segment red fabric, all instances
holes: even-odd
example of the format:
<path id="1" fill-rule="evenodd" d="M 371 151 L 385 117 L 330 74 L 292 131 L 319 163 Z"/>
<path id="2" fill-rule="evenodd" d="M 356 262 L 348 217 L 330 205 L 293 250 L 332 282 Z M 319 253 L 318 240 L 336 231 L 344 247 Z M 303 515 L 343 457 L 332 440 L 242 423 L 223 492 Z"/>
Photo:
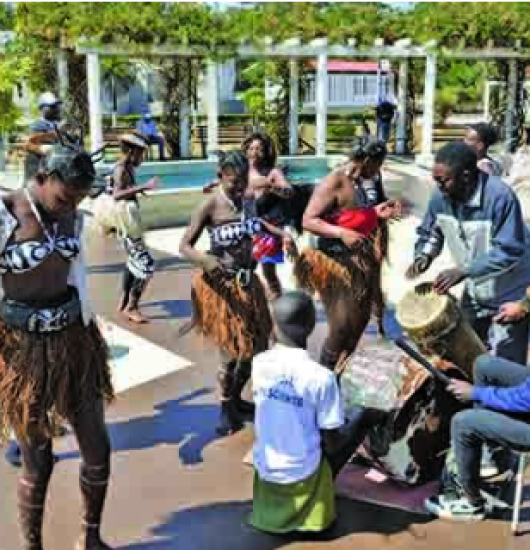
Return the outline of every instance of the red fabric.
<path id="1" fill-rule="evenodd" d="M 333 225 L 334 225 L 358 232 L 367 237 L 376 229 L 378 221 L 376 210 L 373 208 L 357 208 L 355 209 L 346 209 L 338 211 L 329 216 L 327 221 Z"/>
<path id="2" fill-rule="evenodd" d="M 274 256 L 282 250 L 283 244 L 279 238 L 266 233 L 262 233 L 253 237 L 253 256 L 255 260 L 259 261 L 266 256 Z"/>

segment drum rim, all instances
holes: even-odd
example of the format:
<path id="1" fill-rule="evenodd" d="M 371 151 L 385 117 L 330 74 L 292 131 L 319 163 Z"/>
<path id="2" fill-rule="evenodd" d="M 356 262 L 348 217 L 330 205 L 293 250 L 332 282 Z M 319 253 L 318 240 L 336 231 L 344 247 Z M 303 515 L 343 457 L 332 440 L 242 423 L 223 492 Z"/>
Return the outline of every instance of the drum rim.
<path id="1" fill-rule="evenodd" d="M 450 298 L 448 295 L 435 294 L 434 292 L 429 292 L 430 297 L 438 300 L 440 307 L 431 313 L 428 318 L 423 318 L 415 323 L 411 319 L 404 322 L 402 306 L 403 302 L 414 294 L 418 296 L 424 296 L 425 294 L 420 293 L 419 290 L 425 288 L 425 285 L 432 285 L 432 283 L 426 282 L 417 285 L 406 292 L 396 306 L 395 312 L 398 323 L 406 330 L 419 330 L 428 328 L 447 308 Z"/>

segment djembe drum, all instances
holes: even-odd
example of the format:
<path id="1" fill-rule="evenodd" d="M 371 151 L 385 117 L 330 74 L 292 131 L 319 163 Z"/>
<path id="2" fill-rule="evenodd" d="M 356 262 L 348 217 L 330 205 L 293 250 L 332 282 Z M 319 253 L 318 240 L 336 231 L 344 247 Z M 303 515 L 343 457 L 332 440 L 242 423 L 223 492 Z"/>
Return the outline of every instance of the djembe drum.
<path id="1" fill-rule="evenodd" d="M 410 485 L 415 485 L 439 478 L 443 470 L 446 453 L 450 446 L 450 426 L 453 415 L 466 407 L 442 388 L 424 368 L 395 350 L 360 350 L 349 356 L 342 366 L 341 393 L 347 418 L 352 407 L 359 406 L 374 408 L 388 412 L 386 421 L 370 431 L 358 453 L 371 466 L 379 470 L 392 479 Z M 464 379 L 465 375 L 461 370 L 449 363 L 438 359 L 434 362 L 435 366 L 453 378 Z"/>
<path id="2" fill-rule="evenodd" d="M 473 371 L 476 358 L 481 355 L 487 353 L 487 349 L 466 320 L 454 297 L 449 294 L 440 295 L 435 293 L 431 283 L 423 283 L 406 293 L 396 307 L 396 317 L 399 323 L 408 335 L 426 355 L 437 356 L 454 364 L 464 371 L 469 379 L 474 380 Z"/>

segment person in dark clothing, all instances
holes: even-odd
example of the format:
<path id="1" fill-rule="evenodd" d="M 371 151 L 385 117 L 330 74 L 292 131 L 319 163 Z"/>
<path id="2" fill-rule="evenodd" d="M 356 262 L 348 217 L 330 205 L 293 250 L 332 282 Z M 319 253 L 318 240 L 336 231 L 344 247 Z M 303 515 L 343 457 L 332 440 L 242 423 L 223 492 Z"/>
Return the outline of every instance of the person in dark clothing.
<path id="1" fill-rule="evenodd" d="M 481 122 L 468 127 L 463 141 L 476 152 L 478 160 L 477 167 L 482 171 L 494 176 L 502 176 L 502 166 L 488 155 L 489 148 L 497 142 L 497 133 L 493 126 L 484 122 Z"/>
<path id="2" fill-rule="evenodd" d="M 395 112 L 395 105 L 387 99 L 383 99 L 377 106 L 376 110 L 377 124 L 377 137 L 384 142 L 387 143 L 390 137 L 392 123 Z"/>
<path id="3" fill-rule="evenodd" d="M 29 128 L 30 134 L 27 141 L 24 146 L 26 153 L 26 157 L 24 167 L 24 186 L 28 182 L 37 174 L 40 163 L 46 153 L 46 149 L 57 142 L 57 137 L 54 126 L 59 124 L 61 120 L 61 108 L 62 102 L 56 95 L 51 92 L 45 92 L 38 98 L 38 107 L 41 113 L 41 118 L 33 122 Z"/>

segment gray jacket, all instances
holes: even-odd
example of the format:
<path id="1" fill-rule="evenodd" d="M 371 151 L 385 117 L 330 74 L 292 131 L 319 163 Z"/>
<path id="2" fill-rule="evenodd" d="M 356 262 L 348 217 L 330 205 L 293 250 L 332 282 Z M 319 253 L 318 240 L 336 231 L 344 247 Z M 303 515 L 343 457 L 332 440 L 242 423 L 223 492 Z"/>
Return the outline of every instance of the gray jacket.
<path id="1" fill-rule="evenodd" d="M 521 300 L 525 295 L 526 288 L 530 285 L 530 233 L 524 222 L 519 202 L 513 191 L 496 176 L 488 176 L 482 172 L 475 194 L 464 204 L 456 204 L 450 201 L 437 189 L 433 192 L 423 222 L 417 231 L 419 236 L 415 249 L 416 256 L 423 254 L 433 258 L 439 255 L 446 243 L 457 266 L 468 275 L 465 290 L 470 300 L 480 308 L 495 310 L 504 302 Z"/>

